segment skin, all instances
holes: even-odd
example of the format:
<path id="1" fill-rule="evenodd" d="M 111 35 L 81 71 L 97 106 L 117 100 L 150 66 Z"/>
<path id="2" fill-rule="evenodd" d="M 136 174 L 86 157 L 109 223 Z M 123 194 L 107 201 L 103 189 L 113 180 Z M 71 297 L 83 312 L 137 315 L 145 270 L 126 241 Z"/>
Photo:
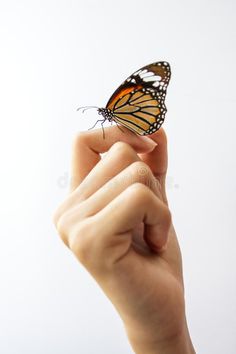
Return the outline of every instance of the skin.
<path id="1" fill-rule="evenodd" d="M 188 330 L 185 313 L 184 287 L 182 269 L 181 254 L 168 205 L 165 188 L 165 182 L 167 167 L 167 140 L 163 128 L 149 137 L 140 137 L 122 127 L 123 132 L 114 126 L 105 129 L 105 140 L 100 129 L 81 133 L 77 136 L 73 145 L 71 191 L 65 200 L 58 208 L 54 216 L 54 223 L 63 241 L 93 277 L 116 308 L 123 322 L 130 344 L 136 354 L 176 354 L 195 353 Z"/>

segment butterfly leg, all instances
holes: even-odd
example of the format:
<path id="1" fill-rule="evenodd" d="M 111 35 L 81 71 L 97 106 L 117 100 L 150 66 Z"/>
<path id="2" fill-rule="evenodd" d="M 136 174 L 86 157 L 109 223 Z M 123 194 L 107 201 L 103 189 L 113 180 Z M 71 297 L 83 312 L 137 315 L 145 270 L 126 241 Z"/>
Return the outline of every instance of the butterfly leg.
<path id="1" fill-rule="evenodd" d="M 103 125 L 105 121 L 104 119 L 101 124 L 103 133 L 103 139 L 105 139 L 105 133 Z"/>
<path id="2" fill-rule="evenodd" d="M 101 125 L 105 122 L 106 119 L 100 119 L 102 120 L 97 120 L 94 125 L 90 128 L 87 130 L 90 130 L 94 128 L 98 122 L 102 122 Z"/>
<path id="3" fill-rule="evenodd" d="M 120 125 L 115 122 L 118 128 L 124 133 L 124 131 L 120 126 Z"/>

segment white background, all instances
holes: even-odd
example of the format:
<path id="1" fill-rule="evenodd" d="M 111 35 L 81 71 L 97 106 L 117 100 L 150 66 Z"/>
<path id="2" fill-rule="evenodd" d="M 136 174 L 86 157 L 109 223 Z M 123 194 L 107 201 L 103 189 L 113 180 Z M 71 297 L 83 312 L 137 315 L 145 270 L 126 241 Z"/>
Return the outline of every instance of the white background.
<path id="1" fill-rule="evenodd" d="M 235 66 L 235 12 L 235 0 L 195 1 L 123 1 L 71 1 L 73 0 L 21 1 L 0 1 L 0 118 L 1 189 L 0 298 L 0 353 L 5 354 L 124 354 L 132 353 L 121 322 L 112 306 L 92 278 L 63 245 L 57 235 L 51 220 L 54 210 L 67 194 L 72 140 L 77 131 L 88 129 L 97 119 L 96 112 L 90 111 L 83 115 L 75 111 L 81 105 L 104 106 L 112 92 L 130 74 L 141 66 L 160 60 L 168 60 L 172 67 L 172 78 L 166 100 L 168 111 L 165 126 L 169 139 L 168 195 L 183 255 L 188 323 L 197 354 L 234 354 L 236 349 L 236 234 L 235 230 L 236 192 L 235 132 L 236 127 Z"/>

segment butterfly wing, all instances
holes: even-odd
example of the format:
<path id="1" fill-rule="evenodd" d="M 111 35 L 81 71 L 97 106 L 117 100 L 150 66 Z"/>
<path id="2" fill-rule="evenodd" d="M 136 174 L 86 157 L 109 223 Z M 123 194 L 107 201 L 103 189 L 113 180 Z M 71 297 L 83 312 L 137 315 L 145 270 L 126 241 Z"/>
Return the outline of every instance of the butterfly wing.
<path id="1" fill-rule="evenodd" d="M 146 66 L 140 69 L 127 78 L 114 93 L 109 100 L 106 106 L 113 114 L 113 119 L 118 123 L 125 126 L 139 135 L 146 135 L 151 134 L 158 130 L 164 121 L 167 108 L 166 110 L 165 101 L 166 91 L 171 75 L 170 65 L 166 62 L 158 62 Z"/>

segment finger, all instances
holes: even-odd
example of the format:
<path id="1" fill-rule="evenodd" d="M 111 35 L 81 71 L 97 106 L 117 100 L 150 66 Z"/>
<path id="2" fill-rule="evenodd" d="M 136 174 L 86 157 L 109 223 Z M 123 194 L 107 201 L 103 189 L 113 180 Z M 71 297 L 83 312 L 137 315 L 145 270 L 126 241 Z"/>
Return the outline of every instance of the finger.
<path id="1" fill-rule="evenodd" d="M 152 151 L 156 145 L 156 143 L 150 139 L 146 137 L 141 137 L 135 134 L 126 128 L 121 128 L 125 131 L 123 132 L 115 126 L 111 127 L 105 128 L 105 139 L 103 139 L 103 135 L 101 129 L 85 132 L 79 133 L 76 139 L 73 147 L 72 160 L 72 167 L 71 190 L 74 190 L 101 159 L 100 153 L 103 153 L 109 150 L 109 149 L 115 142 L 120 141 L 125 142 L 129 144 L 134 148 L 136 152 L 141 153 L 146 153 Z"/>
<path id="2" fill-rule="evenodd" d="M 165 174 L 166 174 L 167 170 L 168 161 L 167 146 L 167 137 L 163 128 L 162 128 L 155 133 L 151 135 L 150 135 L 149 139 L 153 140 L 158 145 L 151 151 L 140 154 L 141 157 L 144 162 L 147 163 L 153 172 L 154 176 L 158 177 L 159 176 Z"/>
<path id="3" fill-rule="evenodd" d="M 168 163 L 167 140 L 167 138 L 163 128 L 162 128 L 155 133 L 151 135 L 150 136 L 150 140 L 151 139 L 157 143 L 157 146 L 151 151 L 146 153 L 146 152 L 139 155 L 142 160 L 150 167 L 155 177 L 160 181 L 161 187 L 162 198 L 167 204 L 167 200 L 165 188 L 165 182 Z"/>
<path id="4" fill-rule="evenodd" d="M 154 235 L 155 243 L 161 246 L 165 243 L 163 236 L 166 237 L 170 224 L 170 214 L 168 209 L 152 191 L 147 187 L 140 183 L 135 183 L 128 188 L 97 214 L 97 220 L 101 219 L 106 220 L 106 225 L 105 234 L 107 235 L 124 233 L 132 230 L 135 226 L 141 222 L 149 226 L 156 226 L 159 228 L 150 236 Z"/>
<path id="5" fill-rule="evenodd" d="M 153 176 L 152 172 L 148 166 L 144 162 L 140 161 L 136 161 L 131 164 L 110 180 L 95 192 L 91 197 L 87 199 L 82 208 L 80 206 L 81 212 L 81 217 L 83 218 L 87 216 L 94 215 L 102 209 L 120 194 L 130 186 L 135 183 L 141 183 L 145 185 L 149 188 L 155 193 L 158 194 L 159 189 L 157 179 Z"/>
<path id="6" fill-rule="evenodd" d="M 91 170 L 74 192 L 78 196 L 80 200 L 84 200 L 93 194 L 115 176 L 118 174 L 128 166 L 136 161 L 140 161 L 139 157 L 135 151 L 129 144 L 122 142 L 115 142 L 109 150 L 105 157 L 99 161 L 95 167 Z"/>
<path id="7" fill-rule="evenodd" d="M 59 207 L 54 215 L 54 221 L 56 225 L 61 216 L 65 211 L 88 198 L 115 176 L 118 174 L 128 166 L 137 161 L 140 161 L 140 159 L 135 151 L 131 146 L 126 143 L 122 142 L 115 142 L 109 150 L 105 157 L 99 161 L 96 165 L 73 192 L 69 194 L 62 204 Z"/>
<path id="8" fill-rule="evenodd" d="M 91 217 L 86 219 L 86 222 L 80 224 L 79 230 L 70 235 L 68 240 L 69 246 L 81 261 L 89 257 L 90 260 L 95 258 L 103 260 L 108 258 L 114 262 L 119 260 L 129 252 L 132 240 L 132 231 L 139 223 L 143 222 L 147 227 L 147 232 L 146 237 L 152 245 L 155 245 L 156 249 L 161 249 L 167 241 L 168 233 L 170 227 L 171 219 L 169 210 L 165 204 L 161 202 L 151 190 L 142 184 L 137 183 L 129 187 L 119 195 L 110 203 L 98 213 Z"/>

